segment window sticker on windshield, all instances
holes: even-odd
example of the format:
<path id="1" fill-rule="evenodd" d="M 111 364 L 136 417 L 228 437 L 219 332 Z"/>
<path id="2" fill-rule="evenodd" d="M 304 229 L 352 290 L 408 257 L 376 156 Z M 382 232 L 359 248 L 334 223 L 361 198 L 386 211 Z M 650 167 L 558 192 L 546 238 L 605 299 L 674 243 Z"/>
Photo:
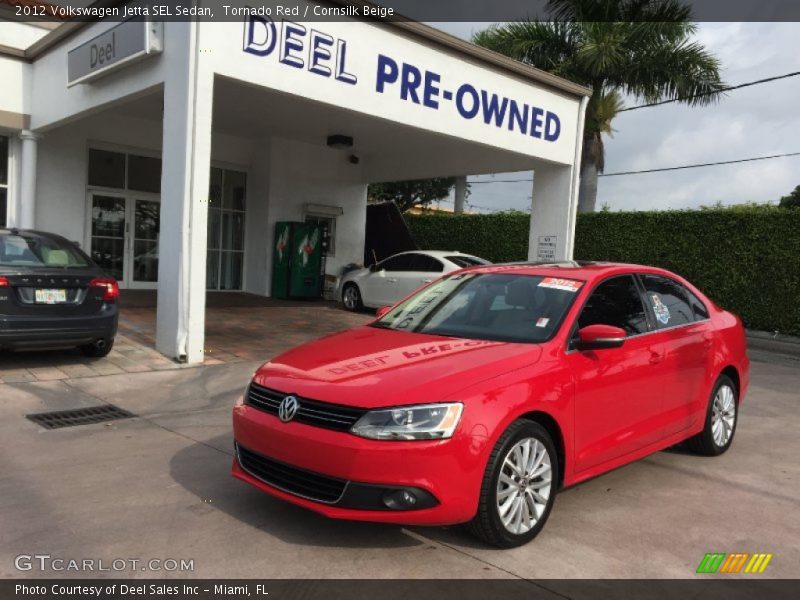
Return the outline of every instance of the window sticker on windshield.
<path id="1" fill-rule="evenodd" d="M 656 318 L 661 324 L 666 325 L 669 323 L 671 317 L 669 309 L 662 301 L 658 294 L 654 293 L 650 295 L 653 308 Z"/>
<path id="2" fill-rule="evenodd" d="M 536 327 L 545 328 L 548 324 L 550 319 L 548 318 L 542 317 L 536 320 Z"/>
<path id="3" fill-rule="evenodd" d="M 578 291 L 582 286 L 583 282 L 574 280 L 549 277 L 545 277 L 538 285 L 538 287 L 542 287 L 555 289 L 572 292 L 573 293 Z"/>

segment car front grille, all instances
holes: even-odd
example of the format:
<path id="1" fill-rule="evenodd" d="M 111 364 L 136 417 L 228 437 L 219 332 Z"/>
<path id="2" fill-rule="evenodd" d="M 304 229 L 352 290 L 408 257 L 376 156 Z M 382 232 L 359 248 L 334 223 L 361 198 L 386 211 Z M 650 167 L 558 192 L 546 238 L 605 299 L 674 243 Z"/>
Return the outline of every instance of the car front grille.
<path id="1" fill-rule="evenodd" d="M 293 421 L 323 428 L 341 431 L 348 431 L 368 411 L 364 409 L 327 403 L 296 396 L 299 406 Z M 288 394 L 263 387 L 251 382 L 247 396 L 247 404 L 270 414 L 277 415 L 280 403 Z"/>
<path id="2" fill-rule="evenodd" d="M 346 480 L 331 477 L 302 469 L 270 459 L 262 455 L 247 449 L 237 444 L 237 454 L 240 465 L 249 474 L 265 483 L 282 491 L 308 499 L 333 505 L 341 499 L 348 484 Z"/>

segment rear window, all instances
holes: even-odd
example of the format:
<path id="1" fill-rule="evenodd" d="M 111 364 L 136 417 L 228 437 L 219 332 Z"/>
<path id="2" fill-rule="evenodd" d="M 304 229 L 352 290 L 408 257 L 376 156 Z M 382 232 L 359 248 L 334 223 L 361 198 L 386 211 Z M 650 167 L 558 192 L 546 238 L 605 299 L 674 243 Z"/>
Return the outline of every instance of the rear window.
<path id="1" fill-rule="evenodd" d="M 88 259 L 74 245 L 55 239 L 36 236 L 14 235 L 2 235 L 0 239 L 0 266 L 9 267 L 48 268 L 71 268 L 86 267 L 90 265 Z"/>
<path id="2" fill-rule="evenodd" d="M 486 264 L 489 264 L 488 261 L 475 257 L 463 255 L 455 255 L 453 256 L 446 256 L 445 258 L 449 261 L 458 266 L 462 268 Z"/>

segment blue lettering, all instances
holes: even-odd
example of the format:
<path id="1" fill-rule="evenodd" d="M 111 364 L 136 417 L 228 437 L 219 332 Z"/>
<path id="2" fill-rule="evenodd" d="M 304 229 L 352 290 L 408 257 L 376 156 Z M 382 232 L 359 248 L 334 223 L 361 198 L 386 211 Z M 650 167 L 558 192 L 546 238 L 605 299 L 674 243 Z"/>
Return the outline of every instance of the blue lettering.
<path id="1" fill-rule="evenodd" d="M 337 59 L 335 79 L 354 86 L 357 82 L 357 77 L 353 74 L 347 72 L 345 64 L 346 60 L 346 42 L 341 39 L 337 41 Z"/>
<path id="2" fill-rule="evenodd" d="M 425 82 L 423 100 L 423 104 L 427 107 L 435 109 L 438 109 L 439 105 L 438 98 L 440 90 L 438 84 L 441 79 L 438 74 L 430 71 L 426 71 L 425 76 Z"/>
<path id="3" fill-rule="evenodd" d="M 490 99 L 488 93 L 482 89 L 481 93 L 483 109 L 483 118 L 485 123 L 489 125 L 493 118 L 495 126 L 500 127 L 504 119 L 508 103 L 508 98 L 503 97 L 499 107 L 498 104 L 498 98 L 497 94 L 492 94 Z"/>
<path id="4" fill-rule="evenodd" d="M 546 116 L 545 137 L 544 135 L 546 141 L 556 141 L 560 135 L 561 127 L 560 120 L 556 114 L 549 111 Z"/>
<path id="5" fill-rule="evenodd" d="M 267 56 L 274 50 L 276 43 L 277 35 L 275 23 L 271 19 L 254 15 L 248 18 L 245 23 L 244 51 L 259 56 Z M 257 24 L 262 31 L 263 35 L 263 39 L 256 40 L 256 34 Z"/>
<path id="6" fill-rule="evenodd" d="M 544 123 L 542 117 L 544 114 L 544 110 L 536 107 L 532 107 L 531 111 L 532 115 L 532 121 L 530 131 L 530 135 L 537 138 L 541 139 L 542 135 L 542 127 Z"/>
<path id="7" fill-rule="evenodd" d="M 401 94 L 401 99 L 406 100 L 410 97 L 413 102 L 417 104 L 420 103 L 419 98 L 417 93 L 417 89 L 420 85 L 422 78 L 420 70 L 410 64 L 404 63 L 402 69 Z"/>
<path id="8" fill-rule="evenodd" d="M 513 132 L 515 123 L 521 133 L 526 133 L 528 128 L 528 124 L 529 108 L 527 104 L 523 104 L 521 110 L 516 101 L 512 100 L 510 102 L 509 118 L 508 129 Z"/>
<path id="9" fill-rule="evenodd" d="M 334 40 L 332 36 L 326 34 L 312 29 L 310 35 L 309 71 L 323 76 L 330 77 L 331 73 L 331 69 L 321 63 L 331 61 L 332 55 L 330 50 L 333 46 Z"/>
<path id="10" fill-rule="evenodd" d="M 299 56 L 291 54 L 293 52 L 301 52 L 303 49 L 303 41 L 300 39 L 306 35 L 306 28 L 298 24 L 288 21 L 283 21 L 283 33 L 282 31 L 283 41 L 280 51 L 280 62 L 296 68 L 304 68 L 304 60 Z"/>
<path id="11" fill-rule="evenodd" d="M 459 113 L 464 119 L 472 119 L 477 115 L 480 107 L 480 103 L 478 94 L 475 88 L 472 85 L 464 83 L 458 89 L 456 95 L 456 106 Z M 467 94 L 471 96 L 472 100 L 472 108 L 467 109 L 464 103 L 464 98 Z"/>
<path id="12" fill-rule="evenodd" d="M 397 63 L 392 59 L 379 53 L 376 82 L 376 91 L 383 94 L 385 83 L 395 83 L 398 77 L 399 71 Z"/>

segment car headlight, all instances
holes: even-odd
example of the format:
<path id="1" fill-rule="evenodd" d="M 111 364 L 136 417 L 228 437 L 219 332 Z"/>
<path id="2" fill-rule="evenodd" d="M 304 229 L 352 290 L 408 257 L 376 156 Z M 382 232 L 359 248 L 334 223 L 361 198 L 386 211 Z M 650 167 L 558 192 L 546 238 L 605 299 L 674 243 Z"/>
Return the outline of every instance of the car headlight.
<path id="1" fill-rule="evenodd" d="M 444 439 L 451 438 L 460 419 L 463 408 L 462 403 L 446 403 L 392 408 L 370 411 L 360 418 L 351 429 L 352 433 L 367 438 L 385 440 L 421 440 Z"/>

